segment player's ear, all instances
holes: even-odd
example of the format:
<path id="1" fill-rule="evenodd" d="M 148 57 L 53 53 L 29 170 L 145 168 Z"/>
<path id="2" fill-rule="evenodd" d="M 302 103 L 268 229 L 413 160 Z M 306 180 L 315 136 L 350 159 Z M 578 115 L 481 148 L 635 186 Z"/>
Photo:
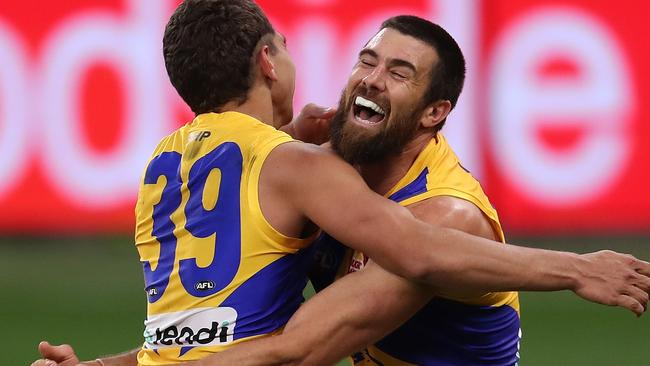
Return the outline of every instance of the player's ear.
<path id="1" fill-rule="evenodd" d="M 271 56 L 271 48 L 267 45 L 263 45 L 258 52 L 257 58 L 259 67 L 261 72 L 264 77 L 269 79 L 272 81 L 277 81 L 278 79 L 273 62 Z"/>
<path id="2" fill-rule="evenodd" d="M 447 117 L 451 110 L 451 104 L 449 100 L 439 100 L 429 105 L 423 112 L 420 122 L 424 128 L 431 128 L 442 122 Z"/>

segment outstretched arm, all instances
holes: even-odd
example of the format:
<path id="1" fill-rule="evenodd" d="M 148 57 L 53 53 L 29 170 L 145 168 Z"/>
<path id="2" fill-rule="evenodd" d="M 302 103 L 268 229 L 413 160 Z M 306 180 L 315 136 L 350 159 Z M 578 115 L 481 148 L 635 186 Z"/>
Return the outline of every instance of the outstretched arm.
<path id="1" fill-rule="evenodd" d="M 340 359 L 373 343 L 400 325 L 431 299 L 433 294 L 430 288 L 403 279 L 370 262 L 362 271 L 348 275 L 337 281 L 303 305 L 292 318 L 281 335 L 245 343 L 222 353 L 213 355 L 197 363 L 202 366 L 213 365 L 317 365 L 332 364 Z M 435 223 L 487 238 L 495 237 L 489 223 L 477 208 L 468 202 L 448 197 L 439 197 L 422 202 L 409 208 L 418 218 L 429 223 Z M 454 289 L 453 294 L 464 296 L 480 295 L 466 289 Z"/>
<path id="2" fill-rule="evenodd" d="M 640 315 L 644 312 L 650 290 L 650 263 L 622 254 L 606 251 L 585 255 L 507 245 L 452 229 L 429 225 L 417 219 L 406 209 L 370 191 L 356 171 L 336 156 L 316 146 L 289 142 L 276 148 L 265 162 L 260 179 L 272 188 L 263 196 L 279 198 L 272 205 L 294 212 L 300 212 L 338 240 L 353 248 L 365 253 L 385 269 L 402 277 L 429 285 L 437 292 L 445 293 L 458 288 L 481 292 L 520 290 L 545 291 L 570 289 L 588 300 L 603 304 L 622 306 Z"/>

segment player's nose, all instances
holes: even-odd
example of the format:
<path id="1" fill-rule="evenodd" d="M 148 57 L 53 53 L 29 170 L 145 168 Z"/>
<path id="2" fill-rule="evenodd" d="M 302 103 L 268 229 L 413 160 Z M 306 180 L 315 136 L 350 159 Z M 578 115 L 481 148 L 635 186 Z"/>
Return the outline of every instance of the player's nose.
<path id="1" fill-rule="evenodd" d="M 362 79 L 362 83 L 367 89 L 371 90 L 384 91 L 385 89 L 385 71 L 383 67 L 379 66 L 376 67 Z"/>

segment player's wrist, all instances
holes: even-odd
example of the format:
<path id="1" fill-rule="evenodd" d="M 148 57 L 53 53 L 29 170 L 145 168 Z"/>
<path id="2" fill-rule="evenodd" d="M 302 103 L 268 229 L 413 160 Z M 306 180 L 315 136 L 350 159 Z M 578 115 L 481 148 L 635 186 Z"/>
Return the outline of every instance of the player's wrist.
<path id="1" fill-rule="evenodd" d="M 549 291 L 570 290 L 575 292 L 580 286 L 581 271 L 580 270 L 582 260 L 578 254 L 567 252 L 554 251 L 542 249 L 536 249 L 532 252 L 526 251 L 525 255 L 521 258 L 522 263 L 526 263 L 526 275 L 520 277 L 523 281 L 517 290 L 530 291 Z"/>
<path id="2" fill-rule="evenodd" d="M 552 262 L 556 265 L 553 271 L 553 273 L 557 283 L 552 290 L 565 290 L 567 289 L 575 292 L 579 288 L 581 284 L 582 273 L 581 268 L 584 264 L 584 259 L 579 254 L 568 252 L 555 252 L 556 259 Z"/>
<path id="3" fill-rule="evenodd" d="M 90 366 L 109 366 L 105 364 L 104 361 L 99 358 L 97 358 L 97 359 L 89 361 L 85 361 L 81 363 L 81 365 Z"/>

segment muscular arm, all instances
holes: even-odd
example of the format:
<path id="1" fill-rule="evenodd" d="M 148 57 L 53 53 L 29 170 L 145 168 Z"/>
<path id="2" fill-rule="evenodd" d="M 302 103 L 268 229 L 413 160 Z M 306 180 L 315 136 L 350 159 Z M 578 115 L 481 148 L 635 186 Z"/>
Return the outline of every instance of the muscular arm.
<path id="1" fill-rule="evenodd" d="M 308 365 L 330 364 L 376 341 L 397 327 L 409 318 L 431 299 L 433 293 L 431 289 L 399 277 L 370 262 L 366 268 L 359 272 L 345 277 L 332 285 L 312 299 L 296 313 L 287 326 L 282 337 L 287 338 L 292 337 L 290 344 L 300 343 L 291 362 Z M 490 239 L 494 238 L 494 233 L 489 223 L 478 208 L 466 201 L 450 197 L 436 197 L 414 205 L 408 208 L 416 217 L 427 223 L 455 229 Z M 453 294 L 467 296 L 478 294 L 458 289 Z M 354 301 L 350 301 L 350 294 L 354 294 Z M 455 245 L 452 241 L 447 245 Z"/>
<path id="2" fill-rule="evenodd" d="M 269 214 L 271 223 L 277 228 L 274 212 L 293 212 L 309 219 L 338 240 L 367 254 L 385 269 L 402 277 L 430 285 L 436 292 L 444 292 L 459 288 L 481 292 L 519 290 L 541 291 L 571 289 L 589 300 L 605 304 L 623 306 L 639 314 L 643 313 L 650 285 L 650 263 L 612 252 L 604 252 L 583 256 L 572 253 L 535 249 L 502 244 L 453 229 L 430 225 L 414 218 L 408 210 L 370 191 L 356 171 L 335 155 L 313 145 L 290 143 L 279 146 L 271 153 L 262 170 L 260 194 L 265 215 Z M 300 222 L 300 218 L 292 217 L 292 222 Z"/>
<path id="3" fill-rule="evenodd" d="M 377 340 L 404 322 L 422 306 L 427 302 L 431 295 L 429 290 L 424 287 L 387 272 L 377 265 L 372 264 L 362 271 L 348 275 L 322 291 L 300 308 L 290 321 L 282 334 L 243 343 L 226 351 L 211 355 L 202 360 L 188 364 L 194 366 L 238 365 L 245 366 L 298 365 L 331 365 L 355 351 Z M 368 296 L 368 301 L 352 294 L 362 292 Z"/>
<path id="4" fill-rule="evenodd" d="M 222 353 L 211 356 L 201 361 L 199 365 L 315 365 L 332 364 L 342 358 L 376 341 L 399 326 L 429 301 L 433 294 L 431 288 L 400 278 L 371 262 L 362 271 L 345 276 L 307 302 L 292 318 L 281 335 L 249 342 Z M 488 221 L 476 207 L 469 202 L 449 197 L 437 197 L 409 207 L 414 215 L 425 222 L 459 230 L 486 238 L 494 238 L 494 233 Z M 455 290 L 452 294 L 464 296 L 478 295 L 474 290 Z M 448 246 L 454 246 L 455 242 L 449 242 Z"/>
<path id="5" fill-rule="evenodd" d="M 236 363 L 244 365 L 266 364 L 286 364 L 319 365 L 332 364 L 344 357 L 376 341 L 403 323 L 429 301 L 433 294 L 430 288 L 401 278 L 370 262 L 362 271 L 345 276 L 307 302 L 291 319 L 282 335 L 248 344 L 206 359 L 204 365 L 212 365 Z M 493 231 L 488 221 L 477 207 L 466 201 L 451 197 L 435 197 L 411 206 L 409 210 L 418 218 L 425 222 L 459 230 L 487 238 L 494 238 Z M 455 294 L 470 295 L 456 290 Z"/>

